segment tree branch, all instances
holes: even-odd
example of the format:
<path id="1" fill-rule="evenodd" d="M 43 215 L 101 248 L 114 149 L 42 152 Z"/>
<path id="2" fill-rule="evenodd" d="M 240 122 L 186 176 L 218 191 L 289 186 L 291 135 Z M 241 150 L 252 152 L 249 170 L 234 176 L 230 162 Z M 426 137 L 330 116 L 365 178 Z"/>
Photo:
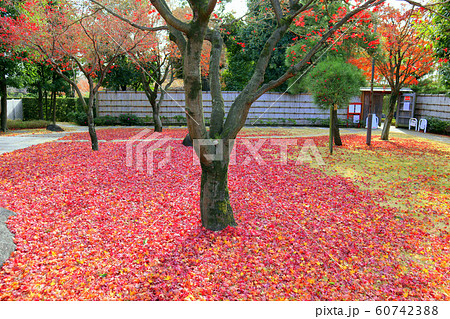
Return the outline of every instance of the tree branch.
<path id="1" fill-rule="evenodd" d="M 184 33 L 188 33 L 190 29 L 190 28 L 189 24 L 183 22 L 175 17 L 172 13 L 165 0 L 150 0 L 153 5 L 167 23 L 167 24 L 180 31 Z"/>
<path id="2" fill-rule="evenodd" d="M 305 11 L 306 8 L 310 8 L 308 7 L 316 0 L 309 0 L 308 2 L 303 5 L 300 5 L 300 6 L 296 11 L 291 14 L 291 17 L 295 17 L 301 13 L 301 12 Z M 298 1 L 294 1 L 297 2 L 290 8 L 294 8 L 297 3 L 298 5 Z"/>
<path id="3" fill-rule="evenodd" d="M 233 139 L 245 123 L 247 115 L 253 101 L 255 101 L 254 95 L 258 88 L 264 80 L 264 75 L 271 58 L 274 49 L 276 45 L 281 39 L 289 28 L 290 24 L 291 23 L 285 22 L 278 25 L 266 42 L 255 67 L 254 73 L 248 83 L 232 104 L 224 125 L 223 136 L 222 137 L 226 139 Z"/>
<path id="4" fill-rule="evenodd" d="M 82 101 L 81 101 L 86 112 L 87 112 L 88 108 L 88 106 L 83 98 L 83 95 L 80 89 L 75 82 L 60 70 L 58 63 L 55 62 L 52 58 L 47 55 L 48 60 L 50 60 L 57 74 L 59 75 L 72 86 L 77 93 L 77 94 Z M 79 62 L 76 58 L 71 57 L 82 71 L 84 73 L 80 63 Z"/>
<path id="5" fill-rule="evenodd" d="M 187 43 L 186 39 L 181 31 L 175 29 L 171 27 L 170 27 L 169 31 L 170 29 L 169 39 L 175 43 L 180 51 L 181 55 L 184 56 L 184 54 Z"/>
<path id="6" fill-rule="evenodd" d="M 90 1 L 109 13 L 115 17 L 142 31 L 155 31 L 168 30 L 168 27 L 166 26 L 152 27 L 148 27 L 137 24 L 128 19 L 112 10 L 95 0 L 88 0 Z"/>
<path id="7" fill-rule="evenodd" d="M 281 6 L 279 0 L 270 0 L 271 3 L 275 13 L 276 19 L 278 24 L 280 24 L 283 18 L 283 14 Z"/>
<path id="8" fill-rule="evenodd" d="M 209 2 L 206 8 L 202 13 L 203 16 L 208 17 L 212 14 L 215 8 L 217 1 L 215 0 L 209 0 Z"/>
<path id="9" fill-rule="evenodd" d="M 280 85 L 290 78 L 296 75 L 306 63 L 310 61 L 312 57 L 316 54 L 325 43 L 327 39 L 331 37 L 337 30 L 355 15 L 360 12 L 370 7 L 375 6 L 384 2 L 386 0 L 368 0 L 366 3 L 350 12 L 330 29 L 327 33 L 324 34 L 320 40 L 308 53 L 303 59 L 292 67 L 287 70 L 287 72 L 277 79 L 269 82 L 262 86 L 256 93 L 252 102 L 259 98 L 263 94 L 268 91 Z"/>
<path id="10" fill-rule="evenodd" d="M 206 38 L 211 42 L 212 45 L 210 57 L 210 83 L 212 99 L 212 109 L 210 129 L 210 137 L 213 138 L 221 133 L 223 129 L 223 124 L 225 113 L 224 102 L 221 89 L 220 74 L 220 60 L 222 52 L 223 44 L 223 40 L 218 30 L 211 30 L 211 36 Z"/>
<path id="11" fill-rule="evenodd" d="M 167 77 L 167 75 L 170 71 L 170 78 L 164 87 L 163 89 L 162 85 L 161 83 L 160 92 L 160 97 L 157 105 L 159 109 L 164 99 L 165 94 L 172 84 L 175 78 L 174 75 L 174 71 L 173 66 L 171 62 L 170 61 L 165 71 L 164 80 L 162 83 L 164 82 Z"/>

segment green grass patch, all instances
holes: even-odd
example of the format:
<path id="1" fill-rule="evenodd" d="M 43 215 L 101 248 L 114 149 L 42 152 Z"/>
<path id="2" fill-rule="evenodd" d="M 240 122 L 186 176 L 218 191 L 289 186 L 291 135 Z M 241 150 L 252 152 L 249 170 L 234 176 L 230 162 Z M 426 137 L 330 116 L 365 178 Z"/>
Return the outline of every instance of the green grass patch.
<path id="1" fill-rule="evenodd" d="M 347 148 L 344 140 L 344 147 L 335 148 L 333 156 L 328 156 L 324 158 L 326 165 L 318 167 L 328 175 L 338 175 L 349 179 L 362 189 L 372 192 L 380 205 L 398 209 L 397 219 L 405 215 L 412 216 L 421 222 L 426 230 L 433 233 L 438 233 L 442 231 L 447 231 L 448 220 L 450 209 L 450 169 L 448 164 L 450 160 L 450 145 L 442 143 L 426 141 L 422 139 L 412 138 L 402 139 L 395 135 L 391 143 L 400 143 L 403 147 L 395 149 L 375 148 L 369 149 Z"/>
<path id="2" fill-rule="evenodd" d="M 32 120 L 28 121 L 16 120 L 8 120 L 7 123 L 7 128 L 11 130 L 27 129 L 46 128 L 49 123 L 48 121 L 40 120 Z"/>

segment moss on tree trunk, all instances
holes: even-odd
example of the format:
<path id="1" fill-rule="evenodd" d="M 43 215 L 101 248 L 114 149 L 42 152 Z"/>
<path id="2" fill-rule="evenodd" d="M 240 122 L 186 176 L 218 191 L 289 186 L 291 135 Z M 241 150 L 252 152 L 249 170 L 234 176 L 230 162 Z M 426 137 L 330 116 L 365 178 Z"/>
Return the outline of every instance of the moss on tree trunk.
<path id="1" fill-rule="evenodd" d="M 201 195 L 200 202 L 202 226 L 210 230 L 217 231 L 221 230 L 229 226 L 235 226 L 237 225 L 234 219 L 233 212 L 230 204 L 228 184 L 228 164 L 225 164 L 224 161 L 216 161 L 209 165 L 202 164 L 201 189 Z"/>

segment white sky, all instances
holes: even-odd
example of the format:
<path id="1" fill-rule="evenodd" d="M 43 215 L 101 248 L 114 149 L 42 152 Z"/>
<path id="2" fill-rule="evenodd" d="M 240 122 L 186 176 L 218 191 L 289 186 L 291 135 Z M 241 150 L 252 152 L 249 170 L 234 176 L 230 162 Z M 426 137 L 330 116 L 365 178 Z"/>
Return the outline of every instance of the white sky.
<path id="1" fill-rule="evenodd" d="M 233 11 L 237 14 L 240 15 L 244 14 L 247 10 L 246 0 L 232 0 L 232 2 L 226 5 L 226 8 L 231 11 Z"/>

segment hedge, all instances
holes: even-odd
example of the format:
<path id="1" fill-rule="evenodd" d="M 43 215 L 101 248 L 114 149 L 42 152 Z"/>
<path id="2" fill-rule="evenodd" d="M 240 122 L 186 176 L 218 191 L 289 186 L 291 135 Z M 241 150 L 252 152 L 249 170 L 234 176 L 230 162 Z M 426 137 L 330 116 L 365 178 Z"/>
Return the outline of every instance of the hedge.
<path id="1" fill-rule="evenodd" d="M 432 133 L 446 135 L 450 135 L 450 122 L 436 118 L 432 117 L 426 117 L 427 121 L 427 132 Z"/>
<path id="2" fill-rule="evenodd" d="M 82 102 L 77 98 L 57 98 L 56 105 L 56 120 L 59 121 L 66 122 L 70 120 L 69 116 L 70 112 L 83 111 Z M 23 108 L 23 112 L 24 120 L 35 120 L 39 119 L 39 115 L 38 98 L 28 98 L 22 98 Z M 48 116 L 47 120 L 52 120 L 52 112 L 50 104 L 50 100 L 48 100 Z M 45 101 L 44 103 L 44 118 L 45 116 Z M 85 97 L 86 102 L 89 100 Z"/>

